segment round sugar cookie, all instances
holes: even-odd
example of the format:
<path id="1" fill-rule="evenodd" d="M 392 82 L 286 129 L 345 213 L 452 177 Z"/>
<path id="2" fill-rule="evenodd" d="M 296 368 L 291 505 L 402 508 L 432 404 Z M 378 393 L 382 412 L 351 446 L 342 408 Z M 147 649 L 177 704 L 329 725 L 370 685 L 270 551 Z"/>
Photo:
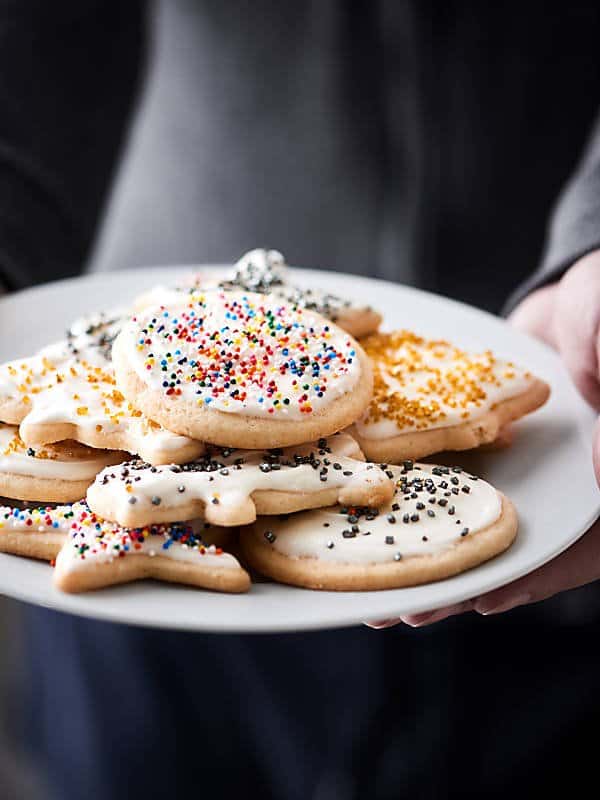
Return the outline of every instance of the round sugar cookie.
<path id="1" fill-rule="evenodd" d="M 372 374 L 369 362 L 357 341 L 332 323 L 312 311 L 272 301 L 268 296 L 250 293 L 216 291 L 195 295 L 190 303 L 146 311 L 124 326 L 113 346 L 113 361 L 119 387 L 127 399 L 148 417 L 179 434 L 226 447 L 270 448 L 301 444 L 333 433 L 350 424 L 366 409 L 372 394 Z"/>
<path id="2" fill-rule="evenodd" d="M 278 302 L 294 305 L 314 311 L 333 322 L 356 338 L 360 338 L 376 331 L 381 323 L 381 315 L 369 306 L 333 294 L 317 287 L 305 288 L 294 285 L 293 270 L 288 267 L 283 256 L 279 251 L 259 248 L 244 254 L 225 277 L 218 279 L 212 274 L 199 272 L 191 273 L 172 288 L 159 286 L 137 297 L 133 307 L 138 311 L 154 306 L 177 304 L 195 294 L 211 289 L 222 289 L 230 291 L 247 291 L 269 295 Z"/>
<path id="3" fill-rule="evenodd" d="M 369 407 L 351 429 L 366 456 L 374 460 L 398 463 L 407 458 L 414 459 L 441 452 L 471 449 L 500 440 L 503 430 L 512 422 L 542 406 L 549 397 L 550 389 L 546 383 L 512 362 L 498 358 L 489 350 L 479 353 L 469 353 L 444 340 L 428 340 L 406 329 L 386 333 L 378 333 L 363 339 L 362 344 L 373 366 L 374 378 L 374 393 Z"/>
<path id="4" fill-rule="evenodd" d="M 356 507 L 337 507 L 293 514 L 281 519 L 262 518 L 240 533 L 240 542 L 249 565 L 260 573 L 280 582 L 316 589 L 351 591 L 389 589 L 431 582 L 457 574 L 488 560 L 510 546 L 517 533 L 517 515 L 512 503 L 488 483 L 460 469 L 408 462 L 402 468 L 390 467 L 395 476 L 396 488 L 394 499 L 378 510 Z"/>
<path id="5" fill-rule="evenodd" d="M 391 498 L 394 490 L 390 472 L 381 466 L 366 462 L 357 444 L 348 434 L 341 433 L 314 443 L 277 450 L 238 450 L 212 447 L 202 458 L 185 465 L 151 466 L 139 461 L 132 461 L 102 470 L 88 490 L 87 500 L 91 508 L 104 518 L 134 526 L 158 522 L 203 518 L 216 525 L 235 526 L 253 522 L 258 514 L 278 514 L 325 506 L 338 502 L 378 506 Z"/>
<path id="6" fill-rule="evenodd" d="M 125 456 L 124 452 L 93 449 L 72 441 L 65 441 L 35 449 L 24 444 L 19 435 L 18 428 L 0 423 L 0 495 L 9 498 L 30 501 L 57 502 L 72 502 L 82 498 L 98 473 L 107 466 L 119 463 Z"/>

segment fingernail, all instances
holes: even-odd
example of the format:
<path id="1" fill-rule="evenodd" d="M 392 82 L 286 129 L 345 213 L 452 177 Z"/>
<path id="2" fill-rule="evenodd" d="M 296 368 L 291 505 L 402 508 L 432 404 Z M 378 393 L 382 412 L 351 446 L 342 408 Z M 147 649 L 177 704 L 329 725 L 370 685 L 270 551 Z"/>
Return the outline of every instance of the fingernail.
<path id="1" fill-rule="evenodd" d="M 383 620 L 379 621 L 375 621 L 363 622 L 366 626 L 376 630 L 383 629 L 391 626 L 392 625 L 396 624 L 401 620 Z"/>
<path id="2" fill-rule="evenodd" d="M 457 614 L 468 609 L 468 602 L 463 602 L 430 612 L 426 612 L 419 614 L 407 615 L 406 617 L 402 617 L 402 621 L 412 627 L 416 627 L 440 621 L 446 618 Z"/>
<path id="3" fill-rule="evenodd" d="M 525 593 L 509 598 L 503 602 L 495 604 L 489 604 L 476 602 L 474 607 L 477 612 L 482 615 L 490 615 L 505 612 L 522 605 L 529 603 L 532 599 L 532 595 L 529 593 Z"/>

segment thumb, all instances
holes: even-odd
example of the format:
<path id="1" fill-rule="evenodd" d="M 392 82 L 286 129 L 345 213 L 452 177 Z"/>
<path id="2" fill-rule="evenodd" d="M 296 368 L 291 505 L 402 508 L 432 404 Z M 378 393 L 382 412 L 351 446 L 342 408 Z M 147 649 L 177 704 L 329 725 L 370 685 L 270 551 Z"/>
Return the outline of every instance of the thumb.
<path id="1" fill-rule="evenodd" d="M 592 407 L 600 410 L 600 386 L 598 364 L 598 334 L 600 326 L 600 251 L 594 251 L 580 260 L 567 271 L 558 285 L 554 309 L 553 326 L 558 348 L 569 372 L 579 391 Z"/>
<path id="2" fill-rule="evenodd" d="M 554 284 L 537 290 L 526 297 L 508 317 L 510 322 L 514 327 L 543 341 L 557 350 L 557 344 L 554 334 L 553 321 L 558 285 Z"/>

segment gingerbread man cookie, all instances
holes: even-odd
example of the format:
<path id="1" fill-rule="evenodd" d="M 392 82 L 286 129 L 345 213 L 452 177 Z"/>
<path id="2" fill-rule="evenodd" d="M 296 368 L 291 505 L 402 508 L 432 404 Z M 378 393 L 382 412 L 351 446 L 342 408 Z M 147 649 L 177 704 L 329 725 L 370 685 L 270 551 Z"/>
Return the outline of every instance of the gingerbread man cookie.
<path id="1" fill-rule="evenodd" d="M 241 545 L 250 566 L 277 581 L 310 588 L 348 591 L 388 589 L 425 583 L 452 576 L 486 561 L 509 547 L 517 533 L 517 517 L 512 503 L 489 484 L 459 469 L 407 462 L 403 467 L 391 467 L 396 480 L 396 492 L 392 500 L 379 509 L 345 506 L 303 512 L 278 519 L 262 518 L 240 534 Z"/>
<path id="2" fill-rule="evenodd" d="M 396 463 L 406 458 L 417 458 L 448 450 L 463 450 L 494 442 L 509 423 L 535 410 L 545 403 L 551 391 L 546 383 L 513 363 L 497 358 L 490 350 L 476 354 L 469 353 L 443 340 L 428 340 L 410 331 L 401 330 L 388 333 L 376 333 L 361 342 L 372 363 L 374 372 L 374 393 L 369 408 L 353 427 L 352 432 L 368 458 Z"/>
<path id="3" fill-rule="evenodd" d="M 113 361 L 120 390 L 140 411 L 176 433 L 227 447 L 279 447 L 298 444 L 331 434 L 350 424 L 366 409 L 372 394 L 372 376 L 370 364 L 359 344 L 338 327 L 313 312 L 290 305 L 276 303 L 268 296 L 239 292 L 216 291 L 195 295 L 190 303 L 147 311 L 125 325 L 113 345 Z"/>
<path id="4" fill-rule="evenodd" d="M 380 466 L 365 462 L 356 442 L 347 434 L 339 434 L 312 444 L 280 450 L 260 451 L 244 451 L 213 448 L 202 458 L 189 464 L 152 467 L 142 462 L 130 462 L 103 470 L 89 488 L 87 497 L 90 507 L 104 518 L 113 519 L 121 524 L 138 526 L 154 522 L 203 518 L 216 525 L 233 526 L 253 522 L 258 514 L 277 514 L 329 505 L 338 502 L 378 506 L 392 496 L 393 484 L 389 472 Z"/>

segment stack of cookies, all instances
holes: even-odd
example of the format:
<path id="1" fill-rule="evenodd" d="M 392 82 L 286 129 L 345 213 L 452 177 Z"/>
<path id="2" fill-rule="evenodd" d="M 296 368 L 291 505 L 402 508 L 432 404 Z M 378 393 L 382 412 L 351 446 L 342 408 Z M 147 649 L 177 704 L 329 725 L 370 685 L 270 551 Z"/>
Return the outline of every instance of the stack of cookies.
<path id="1" fill-rule="evenodd" d="M 0 547 L 1 551 L 53 561 L 55 585 L 63 591 L 79 592 L 148 577 L 221 591 L 244 592 L 251 586 L 250 573 L 297 586 L 341 590 L 383 589 L 417 584 L 456 574 L 507 549 L 517 533 L 517 516 L 511 502 L 488 483 L 458 467 L 419 463 L 415 460 L 443 451 L 477 447 L 502 439 L 509 423 L 545 403 L 548 385 L 517 366 L 490 353 L 470 354 L 444 341 L 429 341 L 409 331 L 377 332 L 382 318 L 377 312 L 319 290 L 294 287 L 281 253 L 259 250 L 245 255 L 225 279 L 199 274 L 177 287 L 158 287 L 135 300 L 133 309 L 76 321 L 65 338 L 30 357 L 0 365 L 0 494 Z"/>

